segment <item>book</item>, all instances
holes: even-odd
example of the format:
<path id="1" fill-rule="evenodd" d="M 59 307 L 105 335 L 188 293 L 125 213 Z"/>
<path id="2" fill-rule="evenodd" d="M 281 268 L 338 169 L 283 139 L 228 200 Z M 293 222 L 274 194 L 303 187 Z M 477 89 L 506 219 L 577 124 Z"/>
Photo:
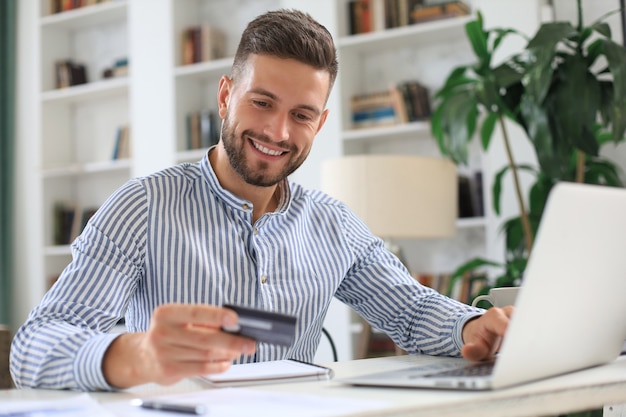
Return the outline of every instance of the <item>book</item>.
<path id="1" fill-rule="evenodd" d="M 129 75 L 129 69 L 128 58 L 119 58 L 114 62 L 113 66 L 105 68 L 102 73 L 102 78 L 106 79 L 111 78 L 125 76 Z"/>
<path id="2" fill-rule="evenodd" d="M 431 113 L 429 94 L 427 88 L 418 82 L 416 81 L 409 81 L 405 83 L 408 93 L 407 100 L 412 101 L 412 114 L 409 115 L 409 121 L 415 121 L 424 120 L 430 117 Z"/>
<path id="3" fill-rule="evenodd" d="M 80 84 L 84 84 L 88 82 L 86 69 L 85 65 L 77 63 L 69 59 L 65 60 L 62 60 L 55 62 L 55 70 L 56 88 L 65 88 Z"/>
<path id="4" fill-rule="evenodd" d="M 226 54 L 226 40 L 224 32 L 218 28 L 211 25 L 203 24 L 201 25 L 191 26 L 185 29 L 182 33 L 182 52 L 181 61 L 183 65 L 186 65 L 223 58 Z"/>
<path id="5" fill-rule="evenodd" d="M 460 218 L 477 217 L 484 216 L 482 180 L 482 173 L 478 171 L 473 174 L 460 174 L 458 177 L 458 217 Z"/>
<path id="6" fill-rule="evenodd" d="M 49 12 L 52 14 L 68 11 L 83 7 L 90 6 L 94 5 L 98 3 L 104 3 L 112 0 L 49 0 Z"/>
<path id="7" fill-rule="evenodd" d="M 371 0 L 371 6 L 370 4 L 371 13 L 370 11 L 371 17 L 371 27 L 372 31 L 381 31 L 385 29 L 385 3 L 384 5 L 385 0 Z"/>
<path id="8" fill-rule="evenodd" d="M 383 28 L 389 29 L 436 20 L 467 15 L 470 13 L 470 8 L 465 2 L 459 1 L 449 1 L 425 2 L 422 0 L 381 0 L 377 5 L 377 0 L 370 0 L 368 5 L 369 11 L 369 24 L 372 30 L 379 30 Z M 349 5 L 349 11 L 350 27 L 358 24 L 352 4 L 358 2 L 358 0 L 353 0 Z M 352 34 L 361 32 L 350 32 Z"/>
<path id="9" fill-rule="evenodd" d="M 194 149 L 201 149 L 200 132 L 200 116 L 199 112 L 192 112 L 187 115 L 187 148 L 191 150 Z"/>
<path id="10" fill-rule="evenodd" d="M 465 218 L 474 217 L 474 204 L 472 191 L 471 184 L 471 180 L 468 176 L 464 175 L 458 175 L 458 218 Z"/>
<path id="11" fill-rule="evenodd" d="M 400 123 L 409 123 L 409 112 L 407 104 L 399 87 L 397 86 L 392 86 L 390 90 L 392 98 L 393 105 L 395 110 L 397 121 Z"/>
<path id="12" fill-rule="evenodd" d="M 423 2 L 422 0 L 383 0 L 384 2 L 379 10 L 383 10 L 384 16 L 381 20 L 384 21 L 384 27 L 388 29 L 399 27 L 406 26 L 412 23 L 411 18 L 411 14 L 414 9 L 421 6 Z"/>
<path id="13" fill-rule="evenodd" d="M 72 203 L 57 203 L 53 209 L 54 228 L 53 235 L 53 243 L 56 245 L 66 245 L 71 243 L 73 239 L 73 233 L 76 214 L 76 205 Z"/>
<path id="14" fill-rule="evenodd" d="M 117 127 L 116 134 L 112 155 L 112 160 L 125 159 L 130 158 L 131 154 L 130 135 L 130 129 L 128 125 L 126 125 Z"/>
<path id="15" fill-rule="evenodd" d="M 200 61 L 208 61 L 226 57 L 225 45 L 226 47 L 226 41 L 224 32 L 214 26 L 205 24 L 200 26 L 201 40 L 201 50 Z"/>
<path id="16" fill-rule="evenodd" d="M 388 125 L 391 125 L 399 123 L 397 112 L 397 103 L 395 103 L 391 88 L 390 90 L 364 94 L 358 95 L 353 97 L 351 102 L 352 118 L 353 128 L 359 128 Z"/>
<path id="17" fill-rule="evenodd" d="M 182 53 L 181 60 L 182 65 L 186 65 L 194 63 L 194 56 L 193 35 L 193 31 L 189 29 L 185 29 L 182 34 L 182 45 L 181 49 Z"/>
<path id="18" fill-rule="evenodd" d="M 445 2 L 440 4 L 416 6 L 410 11 L 409 24 L 413 24 L 455 17 L 468 15 L 470 13 L 470 9 L 468 5 L 461 1 L 452 1 L 450 2 Z"/>
<path id="19" fill-rule="evenodd" d="M 351 35 L 372 32 L 371 0 L 352 0 L 348 2 L 348 11 L 350 27 L 349 28 L 349 34 Z"/>
<path id="20" fill-rule="evenodd" d="M 219 140 L 219 126 L 216 122 L 216 115 L 214 111 L 206 110 L 192 111 L 186 115 L 186 145 L 188 150 L 209 148 L 211 146 L 215 145 Z"/>
<path id="21" fill-rule="evenodd" d="M 196 377 L 200 382 L 215 387 L 227 387 L 266 384 L 322 380 L 330 380 L 334 376 L 332 369 L 316 364 L 290 359 L 282 360 L 232 365 L 228 370 L 223 373 Z"/>

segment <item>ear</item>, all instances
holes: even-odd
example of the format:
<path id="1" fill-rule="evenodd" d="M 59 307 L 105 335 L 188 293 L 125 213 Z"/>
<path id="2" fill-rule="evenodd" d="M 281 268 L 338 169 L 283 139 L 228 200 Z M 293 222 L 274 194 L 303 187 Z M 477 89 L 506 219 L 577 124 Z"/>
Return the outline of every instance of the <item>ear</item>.
<path id="1" fill-rule="evenodd" d="M 327 117 L 329 113 L 329 109 L 325 109 L 322 113 L 320 119 L 317 129 L 316 134 L 321 130 L 325 123 L 327 119 Z"/>
<path id="2" fill-rule="evenodd" d="M 232 88 L 232 80 L 228 76 L 224 75 L 220 79 L 217 97 L 218 105 L 218 112 L 221 119 L 225 118 L 230 97 Z"/>

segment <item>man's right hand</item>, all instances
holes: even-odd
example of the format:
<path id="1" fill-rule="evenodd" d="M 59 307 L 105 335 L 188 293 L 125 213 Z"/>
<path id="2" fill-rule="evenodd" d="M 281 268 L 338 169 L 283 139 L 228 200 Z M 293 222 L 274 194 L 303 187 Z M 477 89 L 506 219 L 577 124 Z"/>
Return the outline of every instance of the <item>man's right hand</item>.
<path id="1" fill-rule="evenodd" d="M 203 305 L 167 304 L 155 309 L 148 331 L 143 333 L 125 333 L 115 339 L 105 354 L 103 362 L 103 373 L 108 383 L 117 388 L 126 388 L 150 382 L 166 385 L 170 385 L 188 377 L 224 372 L 241 354 L 253 354 L 257 346 L 253 340 L 220 331 L 222 326 L 237 324 L 238 317 L 232 310 L 213 306 Z"/>

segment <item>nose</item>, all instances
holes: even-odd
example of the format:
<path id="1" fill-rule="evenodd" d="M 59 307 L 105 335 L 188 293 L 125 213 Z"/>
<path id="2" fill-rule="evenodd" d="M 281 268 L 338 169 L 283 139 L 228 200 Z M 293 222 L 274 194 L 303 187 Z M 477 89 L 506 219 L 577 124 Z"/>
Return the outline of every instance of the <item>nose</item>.
<path id="1" fill-rule="evenodd" d="M 282 112 L 273 112 L 267 119 L 264 129 L 263 133 L 277 142 L 281 141 L 285 141 L 289 139 L 289 120 L 290 115 Z"/>

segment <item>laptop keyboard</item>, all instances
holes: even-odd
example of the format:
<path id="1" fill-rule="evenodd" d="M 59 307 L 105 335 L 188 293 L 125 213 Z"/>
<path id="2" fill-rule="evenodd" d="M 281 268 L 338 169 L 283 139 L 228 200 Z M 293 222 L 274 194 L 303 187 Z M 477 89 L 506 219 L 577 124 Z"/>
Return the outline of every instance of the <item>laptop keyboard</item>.
<path id="1" fill-rule="evenodd" d="M 485 376 L 489 375 L 493 372 L 494 362 L 482 362 L 459 368 L 445 370 L 438 372 L 430 373 L 423 376 L 427 377 L 468 377 Z"/>

